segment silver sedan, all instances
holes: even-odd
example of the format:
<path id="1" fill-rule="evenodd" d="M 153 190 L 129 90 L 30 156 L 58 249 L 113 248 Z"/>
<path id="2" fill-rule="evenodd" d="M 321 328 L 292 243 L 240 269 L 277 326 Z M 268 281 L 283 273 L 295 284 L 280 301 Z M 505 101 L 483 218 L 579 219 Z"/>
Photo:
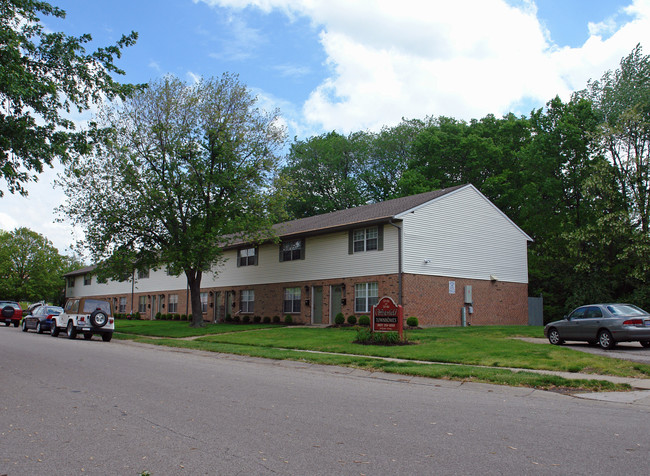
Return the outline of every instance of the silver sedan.
<path id="1" fill-rule="evenodd" d="M 545 326 L 544 333 L 551 344 L 560 345 L 567 341 L 586 341 L 592 344 L 598 343 L 603 349 L 612 349 L 619 342 L 639 341 L 643 347 L 650 348 L 650 314 L 636 306 L 629 304 L 612 304 L 592 304 L 579 307 L 561 320 L 549 323 Z"/>

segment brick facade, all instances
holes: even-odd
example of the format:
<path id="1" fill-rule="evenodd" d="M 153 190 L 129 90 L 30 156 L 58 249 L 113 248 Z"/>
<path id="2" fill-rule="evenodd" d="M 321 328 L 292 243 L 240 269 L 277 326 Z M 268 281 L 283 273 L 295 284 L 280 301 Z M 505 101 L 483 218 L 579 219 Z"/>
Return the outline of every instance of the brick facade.
<path id="1" fill-rule="evenodd" d="M 421 326 L 457 326 L 461 324 L 461 311 L 463 307 L 470 308 L 464 304 L 464 286 L 472 285 L 473 314 L 467 314 L 467 322 L 472 325 L 526 325 L 528 321 L 528 285 L 524 283 L 509 283 L 497 281 L 474 280 L 407 274 L 403 276 L 403 301 L 405 316 L 417 316 Z M 449 294 L 449 281 L 455 282 L 455 294 Z"/>
<path id="2" fill-rule="evenodd" d="M 473 313 L 467 313 L 467 323 L 473 325 L 525 325 L 528 321 L 527 296 L 528 286 L 524 283 L 460 279 L 432 276 L 403 274 L 403 304 L 405 317 L 416 316 L 423 327 L 436 326 L 461 326 L 461 309 L 469 310 L 464 301 L 465 286 L 472 285 Z M 341 299 L 340 310 L 344 316 L 371 314 L 367 312 L 355 313 L 355 284 L 373 282 L 378 283 L 378 298 L 389 296 L 397 302 L 399 297 L 399 282 L 397 274 L 330 280 L 322 280 L 306 282 L 292 282 L 275 284 L 201 289 L 208 294 L 208 310 L 203 314 L 205 322 L 223 321 L 227 314 L 243 317 L 244 315 L 266 317 L 283 316 L 284 288 L 300 288 L 300 312 L 290 313 L 296 323 L 311 324 L 313 305 L 311 301 L 313 287 L 322 286 L 322 324 L 332 324 L 336 309 L 331 309 L 331 293 L 334 286 L 341 288 Z M 126 297 L 126 313 L 137 312 L 140 296 L 146 296 L 146 312 L 141 314 L 142 319 L 151 319 L 159 312 L 169 314 L 169 295 L 177 295 L 177 314 L 192 314 L 191 306 L 188 302 L 189 296 L 186 289 L 159 292 L 155 295 L 139 293 L 133 295 L 134 303 L 131 307 L 131 294 L 116 295 L 109 297 L 117 313 L 120 297 Z M 254 290 L 254 310 L 249 313 L 240 313 L 240 302 L 243 290 Z M 450 281 L 455 282 L 455 293 L 450 293 Z M 102 300 L 107 296 L 96 296 Z M 163 304 L 159 300 L 164 295 Z"/>

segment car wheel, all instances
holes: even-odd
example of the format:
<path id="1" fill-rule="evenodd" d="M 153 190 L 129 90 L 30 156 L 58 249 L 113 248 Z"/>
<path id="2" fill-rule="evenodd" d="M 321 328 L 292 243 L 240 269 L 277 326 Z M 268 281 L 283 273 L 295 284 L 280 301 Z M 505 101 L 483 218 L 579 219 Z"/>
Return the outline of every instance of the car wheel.
<path id="1" fill-rule="evenodd" d="M 90 320 L 91 324 L 95 327 L 102 327 L 106 325 L 108 321 L 108 317 L 106 313 L 100 310 L 94 310 L 90 315 Z"/>
<path id="2" fill-rule="evenodd" d="M 2 313 L 1 313 L 3 318 L 11 318 L 14 314 L 14 310 L 13 306 L 9 305 L 7 305 L 2 308 Z M 9 325 L 9 322 L 5 324 Z"/>
<path id="3" fill-rule="evenodd" d="M 561 345 L 565 342 L 564 341 L 560 336 L 559 331 L 555 328 L 551 328 L 548 333 L 548 339 L 551 344 L 556 345 Z"/>
<path id="4" fill-rule="evenodd" d="M 105 333 L 107 334 L 102 334 L 102 340 L 105 342 L 110 342 L 112 337 L 112 334 L 110 333 Z"/>
<path id="5" fill-rule="evenodd" d="M 26 320 L 23 320 L 22 325 L 22 330 L 23 332 L 27 332 L 28 329 L 27 328 Z"/>
<path id="6" fill-rule="evenodd" d="M 38 322 L 36 327 L 36 331 L 38 334 L 42 334 L 43 332 L 41 325 L 41 322 Z"/>
<path id="7" fill-rule="evenodd" d="M 5 322 L 5 326 L 8 327 L 9 327 L 11 323 L 9 322 Z"/>
<path id="8" fill-rule="evenodd" d="M 640 344 L 645 348 L 650 348 L 650 341 L 641 341 Z"/>
<path id="9" fill-rule="evenodd" d="M 87 340 L 91 340 L 93 335 L 91 334 L 93 333 L 84 333 L 84 339 Z"/>
<path id="10" fill-rule="evenodd" d="M 52 337 L 58 337 L 59 333 L 59 329 L 57 326 L 55 321 L 53 320 L 51 324 L 50 333 Z"/>
<path id="11" fill-rule="evenodd" d="M 606 330 L 601 330 L 598 336 L 598 342 L 601 348 L 608 350 L 614 348 L 616 344 L 615 340 L 610 332 Z"/>
<path id="12" fill-rule="evenodd" d="M 66 329 L 68 339 L 75 339 L 77 334 L 77 333 L 72 321 L 69 321 Z"/>

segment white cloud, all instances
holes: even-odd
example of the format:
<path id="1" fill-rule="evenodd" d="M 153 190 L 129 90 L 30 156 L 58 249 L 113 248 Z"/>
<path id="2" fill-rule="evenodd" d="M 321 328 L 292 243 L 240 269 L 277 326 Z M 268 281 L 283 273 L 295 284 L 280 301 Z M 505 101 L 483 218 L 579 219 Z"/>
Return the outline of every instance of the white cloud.
<path id="1" fill-rule="evenodd" d="M 537 16 L 537 9 L 534 1 L 526 0 L 515 7 L 502 0 L 401 0 L 356 0 L 202 0 L 209 4 L 236 9 L 255 7 L 267 13 L 276 8 L 290 16 L 306 16 L 320 32 L 320 38 L 331 72 L 311 94 L 303 106 L 305 120 L 326 130 L 350 131 L 397 123 L 403 117 L 418 117 L 444 115 L 467 119 L 511 112 L 516 105 L 528 103 L 542 104 L 557 95 L 567 99 L 572 91 L 585 87 L 588 79 L 600 77 L 605 70 L 611 69 L 640 42 L 650 45 L 650 0 L 635 0 L 624 10 L 632 19 L 616 16 L 589 25 L 591 36 L 581 48 L 558 48 Z"/>
<path id="2" fill-rule="evenodd" d="M 53 184 L 57 174 L 63 170 L 61 165 L 54 168 L 45 168 L 44 172 L 40 174 L 38 182 L 26 184 L 30 195 L 26 197 L 18 195 L 13 195 L 5 191 L 5 194 L 2 198 L 2 213 L 0 213 L 0 228 L 6 231 L 11 231 L 19 227 L 25 227 L 41 234 L 51 241 L 61 254 L 69 254 L 68 249 L 73 242 L 81 238 L 81 232 L 74 229 L 70 224 L 54 222 L 56 215 L 54 211 L 58 206 L 64 203 L 65 197 L 61 189 L 55 188 Z"/>

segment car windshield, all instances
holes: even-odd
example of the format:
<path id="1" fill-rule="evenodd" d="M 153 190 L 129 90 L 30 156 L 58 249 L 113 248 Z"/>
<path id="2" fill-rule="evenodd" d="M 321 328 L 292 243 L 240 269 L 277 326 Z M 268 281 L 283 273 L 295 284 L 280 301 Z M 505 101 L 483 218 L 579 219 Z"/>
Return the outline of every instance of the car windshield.
<path id="1" fill-rule="evenodd" d="M 110 315 L 110 304 L 106 301 L 97 300 L 93 300 L 89 299 L 84 302 L 83 313 L 91 313 L 97 309 L 100 309 L 108 315 Z"/>
<path id="2" fill-rule="evenodd" d="M 48 315 L 57 315 L 62 313 L 63 311 L 63 309 L 59 307 L 47 307 L 46 309 L 45 307 L 44 313 Z"/>
<path id="3" fill-rule="evenodd" d="M 638 316 L 647 315 L 648 313 L 637 306 L 624 304 L 613 304 L 607 306 L 608 311 L 615 316 Z"/>

